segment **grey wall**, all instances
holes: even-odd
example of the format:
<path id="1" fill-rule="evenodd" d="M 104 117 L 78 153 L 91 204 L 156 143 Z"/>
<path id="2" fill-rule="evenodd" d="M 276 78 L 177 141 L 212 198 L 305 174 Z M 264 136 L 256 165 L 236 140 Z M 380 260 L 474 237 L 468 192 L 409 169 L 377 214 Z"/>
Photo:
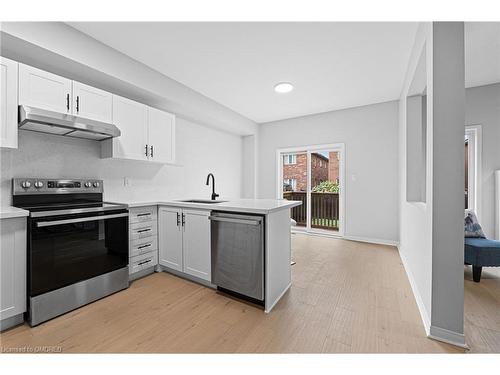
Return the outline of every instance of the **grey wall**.
<path id="1" fill-rule="evenodd" d="M 400 192 L 406 191 L 406 126 L 406 98 L 422 49 L 426 51 L 427 109 L 427 146 L 426 203 L 407 203 L 404 194 L 400 195 L 400 254 L 414 292 L 427 333 L 434 338 L 460 345 L 464 345 L 463 324 L 463 226 L 464 133 L 465 113 L 464 62 L 464 23 L 426 23 L 420 24 L 416 37 L 400 101 L 400 125 L 399 130 L 400 162 Z"/>
<path id="2" fill-rule="evenodd" d="M 259 126 L 258 153 L 258 197 L 263 198 L 276 198 L 277 177 L 276 162 L 276 150 L 280 148 L 320 144 L 345 143 L 346 157 L 346 179 L 345 236 L 393 242 L 398 241 L 398 150 L 397 128 L 398 124 L 398 102 L 393 102 L 377 104 L 330 112 L 263 124 Z"/>
<path id="3" fill-rule="evenodd" d="M 463 335 L 464 281 L 463 273 L 464 243 L 463 231 L 464 209 L 463 187 L 464 177 L 464 145 L 465 98 L 464 22 L 433 22 L 433 29 L 433 189 L 433 212 L 432 223 L 433 227 L 432 254 L 432 299 L 431 334 L 438 336 L 445 335 L 447 331 Z"/>
<path id="4" fill-rule="evenodd" d="M 222 199 L 241 197 L 241 187 L 242 141 L 241 137 L 212 129 L 180 119 L 177 119 L 177 159 L 179 166 L 162 165 L 155 163 L 122 160 L 100 159 L 100 142 L 91 141 L 24 131 L 19 132 L 19 146 L 17 150 L 1 149 L 1 178 L 1 205 L 8 205 L 11 200 L 11 178 L 32 176 L 45 177 L 71 177 L 75 178 L 96 177 L 104 180 L 105 200 L 120 200 L 149 201 L 159 199 L 188 198 L 195 197 L 210 198 L 211 189 L 204 184 L 207 174 L 212 171 L 216 176 L 217 190 Z M 123 183 L 124 176 L 130 178 L 130 186 L 125 187 Z"/>
<path id="5" fill-rule="evenodd" d="M 482 176 L 479 188 L 481 192 L 480 222 L 486 235 L 491 238 L 495 237 L 494 180 L 494 171 L 500 169 L 500 83 L 497 84 L 470 88 L 466 90 L 466 125 L 481 125 L 482 129 Z"/>

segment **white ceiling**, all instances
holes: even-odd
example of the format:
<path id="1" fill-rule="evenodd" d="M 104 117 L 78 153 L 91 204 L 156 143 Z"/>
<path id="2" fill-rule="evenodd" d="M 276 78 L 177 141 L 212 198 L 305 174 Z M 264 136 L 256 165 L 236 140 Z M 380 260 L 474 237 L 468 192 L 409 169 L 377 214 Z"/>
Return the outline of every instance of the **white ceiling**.
<path id="1" fill-rule="evenodd" d="M 465 52 L 466 60 L 465 65 L 466 87 L 471 87 L 500 82 L 500 22 L 467 22 L 465 25 Z"/>
<path id="2" fill-rule="evenodd" d="M 145 23 L 77 22 L 70 25 L 112 47 L 259 123 L 309 114 L 391 100 L 399 96 L 416 29 L 416 23 Z M 276 94 L 272 87 L 280 81 L 289 81 L 295 85 L 294 91 L 288 94 Z"/>
<path id="3" fill-rule="evenodd" d="M 337 23 L 219 23 L 71 22 L 71 26 L 174 79 L 258 123 L 397 99 L 400 94 L 417 27 L 417 23 Z M 468 87 L 500 81 L 500 42 L 498 37 L 499 23 L 489 24 L 471 23 L 466 26 L 466 81 Z M 293 82 L 295 90 L 288 94 L 276 94 L 272 86 L 281 81 Z"/>

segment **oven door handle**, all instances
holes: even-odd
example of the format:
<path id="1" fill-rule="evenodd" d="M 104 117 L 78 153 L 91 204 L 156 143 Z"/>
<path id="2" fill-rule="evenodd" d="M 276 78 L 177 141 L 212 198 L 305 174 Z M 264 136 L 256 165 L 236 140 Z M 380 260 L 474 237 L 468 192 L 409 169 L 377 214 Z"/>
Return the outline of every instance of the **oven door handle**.
<path id="1" fill-rule="evenodd" d="M 37 222 L 37 227 L 43 227 L 74 223 L 101 220 L 116 218 L 123 217 L 127 217 L 130 215 L 127 213 L 122 213 L 118 214 L 104 215 L 99 216 L 85 217 L 72 219 L 68 219 L 52 221 L 43 221 Z"/>

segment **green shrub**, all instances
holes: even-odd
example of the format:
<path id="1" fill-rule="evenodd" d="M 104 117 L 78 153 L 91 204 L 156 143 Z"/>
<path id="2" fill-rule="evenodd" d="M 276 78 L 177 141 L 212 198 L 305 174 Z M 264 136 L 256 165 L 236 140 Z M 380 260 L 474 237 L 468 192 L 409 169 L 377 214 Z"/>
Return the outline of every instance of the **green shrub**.
<path id="1" fill-rule="evenodd" d="M 313 186 L 312 192 L 319 193 L 339 193 L 339 186 L 336 182 L 327 180 L 322 182 L 318 185 L 314 187 Z"/>

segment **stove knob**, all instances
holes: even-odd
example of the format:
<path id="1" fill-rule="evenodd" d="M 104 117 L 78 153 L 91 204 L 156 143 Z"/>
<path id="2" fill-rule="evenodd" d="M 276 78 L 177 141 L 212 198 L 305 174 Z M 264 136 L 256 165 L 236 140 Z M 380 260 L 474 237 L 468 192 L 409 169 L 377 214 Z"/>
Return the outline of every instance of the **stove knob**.
<path id="1" fill-rule="evenodd" d="M 37 181 L 34 183 L 34 187 L 38 189 L 42 188 L 44 185 L 45 184 L 41 181 Z"/>
<path id="2" fill-rule="evenodd" d="M 90 188 L 92 186 L 91 182 L 87 181 L 89 182 L 85 182 L 84 186 L 87 188 Z"/>
<path id="3" fill-rule="evenodd" d="M 93 183 L 93 187 L 96 188 L 100 187 L 99 186 L 99 181 L 98 183 L 97 181 Z"/>
<path id="4" fill-rule="evenodd" d="M 21 187 L 25 189 L 27 189 L 31 187 L 31 182 L 26 180 L 26 181 L 21 182 Z"/>

